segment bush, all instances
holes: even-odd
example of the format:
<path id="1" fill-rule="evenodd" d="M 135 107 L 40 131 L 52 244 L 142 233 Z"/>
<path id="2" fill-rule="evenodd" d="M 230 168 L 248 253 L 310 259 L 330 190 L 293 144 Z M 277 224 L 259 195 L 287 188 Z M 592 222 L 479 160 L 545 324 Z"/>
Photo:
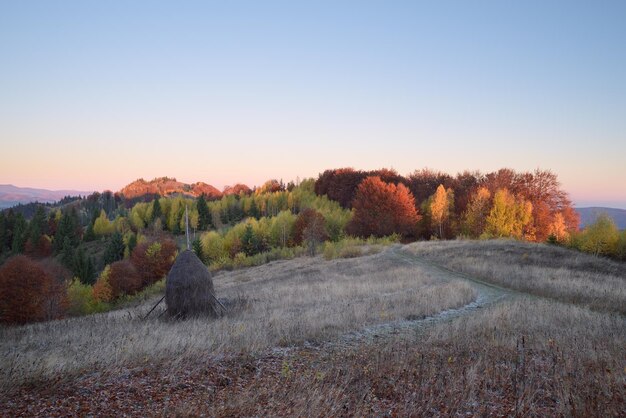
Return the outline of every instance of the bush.
<path id="1" fill-rule="evenodd" d="M 385 246 L 400 242 L 400 235 L 394 234 L 390 236 L 379 238 L 372 236 L 366 239 L 348 237 L 336 242 L 328 242 L 324 243 L 323 252 L 324 258 L 328 260 L 339 258 L 351 258 L 378 253 L 381 249 L 381 246 Z"/>
<path id="2" fill-rule="evenodd" d="M 225 257 L 209 265 L 210 271 L 226 270 L 230 270 L 234 268 L 239 268 L 256 266 L 277 260 L 292 259 L 304 255 L 305 251 L 304 247 L 287 247 L 283 248 L 274 248 L 269 251 L 246 257 L 244 253 L 239 253 L 232 259 Z"/>
<path id="3" fill-rule="evenodd" d="M 626 231 L 622 231 L 619 236 L 616 246 L 616 252 L 615 254 L 617 259 L 621 260 L 626 261 Z"/>
<path id="4" fill-rule="evenodd" d="M 99 312 L 103 312 L 109 309 L 109 305 L 103 302 L 100 302 L 95 299 L 93 289 L 90 285 L 81 283 L 79 279 L 75 278 L 70 283 L 67 289 L 68 303 L 68 314 L 74 316 L 86 315 Z"/>
<path id="5" fill-rule="evenodd" d="M 8 324 L 22 324 L 59 318 L 64 314 L 67 307 L 67 301 L 64 286 L 47 273 L 40 265 L 27 257 L 22 255 L 18 255 L 8 259 L 0 269 L 0 322 Z"/>
<path id="6" fill-rule="evenodd" d="M 103 302 L 107 303 L 113 301 L 113 294 L 112 289 L 109 283 L 110 266 L 106 266 L 98 278 L 96 282 L 93 287 L 93 295 L 94 299 L 98 302 Z"/>
<path id="7" fill-rule="evenodd" d="M 613 221 L 608 215 L 601 214 L 594 223 L 586 227 L 581 233 L 573 234 L 570 238 L 570 246 L 582 251 L 598 256 L 600 255 L 617 257 L 620 238 L 618 229 Z"/>

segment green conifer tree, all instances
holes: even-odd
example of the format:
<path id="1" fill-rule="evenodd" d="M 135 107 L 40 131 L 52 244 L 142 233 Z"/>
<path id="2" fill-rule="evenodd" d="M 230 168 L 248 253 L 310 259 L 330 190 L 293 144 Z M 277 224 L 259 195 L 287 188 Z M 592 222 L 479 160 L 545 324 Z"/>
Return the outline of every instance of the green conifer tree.
<path id="1" fill-rule="evenodd" d="M 13 254 L 23 253 L 25 248 L 25 244 L 28 237 L 27 224 L 25 219 L 21 213 L 18 213 L 15 217 L 15 221 L 13 227 L 13 231 L 12 250 Z"/>
<path id="2" fill-rule="evenodd" d="M 66 266 L 69 269 L 73 271 L 74 267 L 75 251 L 73 246 L 72 246 L 70 238 L 66 236 L 64 238 L 60 253 L 61 260 L 62 264 Z"/>
<path id="3" fill-rule="evenodd" d="M 105 250 L 104 257 L 103 259 L 105 264 L 110 264 L 116 261 L 122 260 L 124 257 L 124 251 L 126 247 L 123 241 L 122 235 L 118 232 L 114 232 L 111 236 Z"/>
<path id="4" fill-rule="evenodd" d="M 211 214 L 208 207 L 204 194 L 199 197 L 197 204 L 198 216 L 198 230 L 208 230 L 212 225 Z"/>
<path id="5" fill-rule="evenodd" d="M 129 255 L 130 253 L 131 255 L 134 249 L 137 245 L 137 235 L 135 234 L 131 234 L 128 239 L 127 246 Z"/>
<path id="6" fill-rule="evenodd" d="M 199 238 L 197 238 L 192 242 L 192 247 L 193 251 L 196 255 L 201 261 L 205 262 L 204 252 L 203 251 L 202 244 Z"/>
<path id="7" fill-rule="evenodd" d="M 153 206 L 151 222 L 153 222 L 157 219 L 161 218 L 162 214 L 162 209 L 158 198 L 156 198 L 153 202 Z"/>

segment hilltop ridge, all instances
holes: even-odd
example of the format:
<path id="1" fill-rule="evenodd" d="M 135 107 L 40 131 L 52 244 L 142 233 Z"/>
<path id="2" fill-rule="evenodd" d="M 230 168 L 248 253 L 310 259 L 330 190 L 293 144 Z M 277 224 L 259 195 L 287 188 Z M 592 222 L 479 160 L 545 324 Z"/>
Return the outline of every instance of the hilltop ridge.
<path id="1" fill-rule="evenodd" d="M 128 199 L 132 199 L 147 195 L 153 195 L 168 196 L 177 194 L 198 197 L 204 194 L 207 198 L 211 200 L 220 198 L 224 195 L 236 193 L 237 194 L 242 191 L 247 193 L 252 190 L 247 186 L 242 184 L 238 184 L 232 187 L 228 186 L 222 191 L 211 185 L 204 182 L 197 182 L 189 184 L 178 181 L 176 178 L 164 177 L 159 177 L 149 181 L 142 178 L 136 180 L 127 185 L 118 192 Z"/>

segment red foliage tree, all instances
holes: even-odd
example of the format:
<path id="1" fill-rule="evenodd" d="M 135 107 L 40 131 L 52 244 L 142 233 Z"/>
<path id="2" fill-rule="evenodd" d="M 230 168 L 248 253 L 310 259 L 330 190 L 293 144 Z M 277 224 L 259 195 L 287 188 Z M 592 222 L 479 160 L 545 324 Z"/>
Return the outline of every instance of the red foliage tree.
<path id="1" fill-rule="evenodd" d="M 22 255 L 18 255 L 9 259 L 0 269 L 0 322 L 8 324 L 21 324 L 58 318 L 62 316 L 67 305 L 65 290 L 64 286 L 44 271 L 40 265 L 27 257 Z"/>
<path id="2" fill-rule="evenodd" d="M 173 240 L 167 239 L 163 240 L 140 244 L 135 247 L 131 256 L 131 262 L 136 268 L 142 280 L 142 288 L 161 279 L 167 274 L 174 262 L 177 251 L 177 247 Z"/>
<path id="3" fill-rule="evenodd" d="M 454 180 L 450 175 L 438 171 L 434 171 L 430 169 L 424 169 L 420 170 L 417 170 L 410 175 L 406 181 L 406 185 L 411 192 L 415 200 L 415 204 L 417 205 L 421 204 L 432 195 L 434 194 L 438 186 L 442 185 L 447 189 L 451 188 L 454 189 Z"/>
<path id="4" fill-rule="evenodd" d="M 315 184 L 315 192 L 319 195 L 327 195 L 329 199 L 336 201 L 344 208 L 350 208 L 356 190 L 361 181 L 366 177 L 366 173 L 361 171 L 357 171 L 352 168 L 344 168 L 340 169 L 328 170 L 321 174 Z"/>
<path id="5" fill-rule="evenodd" d="M 397 233 L 403 236 L 413 236 L 416 232 L 417 224 L 420 218 L 415 207 L 415 201 L 411 192 L 402 184 L 397 185 L 385 183 L 377 176 L 366 178 L 359 186 L 352 204 L 353 210 L 353 219 L 348 225 L 348 232 L 355 235 L 366 237 L 373 235 L 379 237 Z"/>
<path id="6" fill-rule="evenodd" d="M 478 188 L 483 175 L 478 171 L 466 171 L 457 174 L 453 182 L 454 198 L 454 213 L 459 216 L 465 212 L 472 196 Z"/>
<path id="7" fill-rule="evenodd" d="M 300 245 L 305 241 L 322 242 L 328 239 L 328 234 L 325 227 L 325 220 L 322 214 L 311 208 L 306 208 L 297 217 L 293 227 L 292 238 L 295 245 Z"/>
<path id="8" fill-rule="evenodd" d="M 124 294 L 133 294 L 141 290 L 142 284 L 142 279 L 134 265 L 128 260 L 116 261 L 110 265 L 110 270 L 108 278 L 108 282 L 110 286 L 113 300 Z"/>

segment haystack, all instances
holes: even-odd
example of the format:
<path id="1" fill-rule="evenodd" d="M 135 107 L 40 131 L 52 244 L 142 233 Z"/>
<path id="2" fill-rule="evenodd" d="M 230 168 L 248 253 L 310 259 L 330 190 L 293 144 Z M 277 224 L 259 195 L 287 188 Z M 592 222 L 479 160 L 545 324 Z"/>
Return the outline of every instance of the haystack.
<path id="1" fill-rule="evenodd" d="M 174 317 L 181 318 L 204 315 L 214 317 L 220 317 L 223 313 L 223 307 L 215 296 L 211 273 L 197 256 L 191 250 L 185 250 L 179 254 L 166 279 L 166 292 L 165 297 L 168 314 Z"/>

